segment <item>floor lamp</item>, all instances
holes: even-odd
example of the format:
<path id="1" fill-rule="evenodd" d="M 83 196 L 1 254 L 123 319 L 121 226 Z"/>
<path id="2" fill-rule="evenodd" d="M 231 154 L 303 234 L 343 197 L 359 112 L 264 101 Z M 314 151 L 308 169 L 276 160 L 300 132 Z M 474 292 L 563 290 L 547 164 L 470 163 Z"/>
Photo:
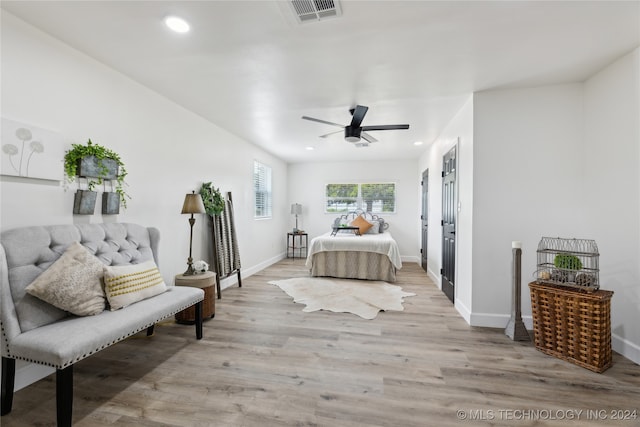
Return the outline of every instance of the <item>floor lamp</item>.
<path id="1" fill-rule="evenodd" d="M 187 262 L 188 266 L 187 270 L 182 274 L 186 276 L 195 274 L 195 270 L 193 269 L 192 248 L 193 225 L 195 224 L 194 214 L 202 214 L 206 213 L 202 198 L 200 194 L 195 194 L 195 190 L 190 194 L 186 194 L 181 214 L 191 214 L 191 217 L 189 218 L 190 230 L 189 255 Z"/>

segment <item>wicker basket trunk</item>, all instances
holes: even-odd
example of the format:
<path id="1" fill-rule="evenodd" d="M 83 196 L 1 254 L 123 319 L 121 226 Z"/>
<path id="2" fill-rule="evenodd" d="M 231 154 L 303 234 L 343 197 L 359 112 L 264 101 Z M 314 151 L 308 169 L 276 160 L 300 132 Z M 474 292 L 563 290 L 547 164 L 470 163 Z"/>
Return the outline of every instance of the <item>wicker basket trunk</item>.
<path id="1" fill-rule="evenodd" d="M 556 285 L 533 283 L 529 284 L 531 296 L 535 347 L 546 354 L 574 363 L 585 368 L 599 373 L 604 371 L 612 365 L 610 305 L 613 292 L 602 290 L 590 293 Z"/>

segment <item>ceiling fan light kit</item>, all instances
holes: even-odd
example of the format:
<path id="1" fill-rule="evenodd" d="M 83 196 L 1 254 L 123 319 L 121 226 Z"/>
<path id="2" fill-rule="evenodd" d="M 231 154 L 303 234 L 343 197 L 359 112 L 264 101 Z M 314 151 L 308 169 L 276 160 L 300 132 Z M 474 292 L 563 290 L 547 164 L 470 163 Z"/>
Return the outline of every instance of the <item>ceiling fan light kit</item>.
<path id="1" fill-rule="evenodd" d="M 367 131 L 390 130 L 402 130 L 409 129 L 409 124 L 385 125 L 361 126 L 363 120 L 368 110 L 367 106 L 358 105 L 350 111 L 352 118 L 350 125 L 343 125 L 302 115 L 302 119 L 308 120 L 339 127 L 344 129 L 344 137 L 347 142 L 354 143 L 356 147 L 367 147 L 371 143 L 379 141 L 367 133 Z M 336 132 L 332 132 L 319 137 L 324 138 Z M 366 142 L 360 142 L 363 138 Z"/>
<path id="2" fill-rule="evenodd" d="M 360 141 L 362 129 L 360 128 L 355 128 L 351 126 L 346 126 L 344 132 L 346 141 L 349 142 L 355 143 Z"/>

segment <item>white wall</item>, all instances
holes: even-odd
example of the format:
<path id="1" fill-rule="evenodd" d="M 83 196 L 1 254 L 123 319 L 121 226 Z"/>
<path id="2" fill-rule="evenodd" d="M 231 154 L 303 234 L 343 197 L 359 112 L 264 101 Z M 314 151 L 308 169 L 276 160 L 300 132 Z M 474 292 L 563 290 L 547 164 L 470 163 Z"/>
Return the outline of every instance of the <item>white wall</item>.
<path id="1" fill-rule="evenodd" d="M 636 327 L 640 314 L 640 142 L 640 50 L 636 49 L 583 83 L 523 89 L 486 91 L 474 94 L 472 105 L 465 107 L 419 161 L 418 174 L 428 166 L 432 177 L 439 177 L 430 181 L 430 224 L 439 223 L 441 204 L 440 175 L 442 155 L 460 138 L 459 193 L 461 208 L 458 218 L 457 274 L 456 307 L 471 325 L 503 328 L 509 319 L 511 306 L 511 241 L 518 240 L 523 242 L 522 272 L 523 286 L 522 313 L 530 329 L 531 313 L 527 283 L 532 280 L 536 265 L 537 244 L 542 236 L 595 239 L 599 246 L 601 288 L 615 291 L 612 304 L 612 337 L 614 350 L 635 361 L 640 362 L 640 330 Z M 441 232 L 431 228 L 429 243 L 429 262 L 434 273 L 441 267 Z M 471 239 L 464 240 L 466 232 L 461 229 L 470 221 Z M 465 140 L 471 140 L 471 149 L 464 147 Z M 471 213 L 465 208 L 470 205 L 474 206 Z M 472 176 L 472 180 L 464 181 L 464 177 Z M 465 151 L 473 157 L 464 157 Z M 465 194 L 471 188 L 473 195 Z"/>
<path id="2" fill-rule="evenodd" d="M 584 180 L 586 199 L 585 213 L 588 221 L 586 232 L 597 241 L 600 254 L 601 288 L 614 291 L 611 306 L 613 349 L 640 363 L 640 329 L 638 325 L 640 318 L 640 107 L 640 49 L 636 49 L 589 79 L 585 84 L 585 133 Z"/>
<path id="3" fill-rule="evenodd" d="M 308 232 L 310 239 L 331 230 L 331 224 L 338 215 L 334 213 L 324 213 L 325 185 L 331 183 L 349 183 L 392 182 L 396 183 L 396 214 L 380 214 L 390 225 L 389 231 L 397 242 L 403 261 L 419 262 L 419 258 L 420 210 L 419 190 L 420 178 L 415 175 L 417 160 L 412 160 L 375 162 L 373 161 L 349 162 L 301 163 L 290 164 L 288 169 L 289 185 L 289 198 L 284 213 L 290 216 L 288 228 L 293 228 L 295 219 L 291 216 L 289 207 L 291 203 L 300 203 L 303 207 L 303 213 L 299 220 L 299 227 Z M 358 149 L 351 146 L 344 149 Z"/>
<path id="4" fill-rule="evenodd" d="M 441 280 L 440 269 L 442 265 L 442 229 L 441 225 L 442 213 L 442 157 L 457 143 L 457 174 L 456 178 L 459 206 L 456 219 L 456 269 L 455 304 L 457 309 L 466 320 L 470 322 L 470 314 L 472 310 L 472 243 L 473 183 L 473 157 L 474 147 L 473 124 L 473 98 L 471 95 L 461 109 L 441 133 L 436 141 L 429 146 L 428 151 L 421 156 L 418 163 L 418 173 L 420 177 L 425 169 L 429 168 L 429 228 L 427 261 L 429 273 L 441 288 Z"/>
<path id="5" fill-rule="evenodd" d="M 59 132 L 68 144 L 85 143 L 88 138 L 119 153 L 128 170 L 129 208 L 116 216 L 101 216 L 99 205 L 94 216 L 72 216 L 73 191 L 64 191 L 61 185 L 2 177 L 0 181 L 1 197 L 0 217 L 2 230 L 23 226 L 91 222 L 132 222 L 156 227 L 161 231 L 160 268 L 166 281 L 173 284 L 173 277 L 186 269 L 189 240 L 188 216 L 180 214 L 185 193 L 198 189 L 202 181 L 211 181 L 223 191 L 233 191 L 239 245 L 244 276 L 284 256 L 283 234 L 288 227 L 289 215 L 282 214 L 288 208 L 286 164 L 265 152 L 54 39 L 3 11 L 2 28 L 1 100 L 3 117 Z M 273 198 L 274 220 L 253 221 L 253 162 L 254 158 L 273 167 Z M 198 216 L 194 230 L 194 259 L 204 259 L 207 237 L 205 216 Z"/>
<path id="6" fill-rule="evenodd" d="M 4 12 L 2 23 L 2 116 L 56 131 L 69 143 L 84 143 L 89 138 L 118 152 L 128 168 L 129 208 L 116 217 L 100 215 L 98 207 L 94 216 L 72 216 L 73 191 L 65 191 L 59 186 L 2 179 L 2 229 L 25 225 L 110 221 L 133 222 L 159 227 L 162 237 L 160 259 L 162 272 L 167 280 L 172 280 L 173 275 L 184 270 L 188 251 L 188 217 L 180 214 L 185 193 L 198 189 L 201 182 L 210 180 L 223 191 L 233 191 L 242 263 L 249 268 L 283 252 L 283 248 L 272 243 L 285 229 L 286 216 L 275 216 L 273 220 L 253 221 L 253 159 L 258 160 L 273 167 L 274 213 L 286 204 L 286 164 L 278 159 L 112 70 L 73 50 Z M 197 217 L 194 233 L 194 258 L 204 256 L 203 232 L 206 217 Z"/>
<path id="7" fill-rule="evenodd" d="M 522 241 L 522 267 L 523 295 L 529 296 L 527 286 L 535 270 L 537 246 L 541 236 L 591 238 L 590 233 L 585 232 L 583 169 L 583 93 L 581 84 L 569 84 L 526 89 L 489 91 L 476 93 L 474 97 L 473 228 L 473 313 L 470 324 L 481 326 L 504 327 L 509 319 L 511 308 L 511 279 L 512 241 Z M 530 315 L 530 300 L 523 298 L 522 311 L 524 316 Z"/>

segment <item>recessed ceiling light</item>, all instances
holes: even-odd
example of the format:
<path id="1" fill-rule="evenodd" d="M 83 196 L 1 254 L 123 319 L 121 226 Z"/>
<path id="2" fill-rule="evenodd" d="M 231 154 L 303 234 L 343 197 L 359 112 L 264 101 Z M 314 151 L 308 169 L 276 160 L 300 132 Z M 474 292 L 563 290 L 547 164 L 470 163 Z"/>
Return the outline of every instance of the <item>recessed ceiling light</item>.
<path id="1" fill-rule="evenodd" d="M 184 19 L 174 16 L 167 16 L 164 21 L 168 28 L 178 33 L 185 33 L 190 30 L 190 26 Z"/>
<path id="2" fill-rule="evenodd" d="M 315 147 L 309 146 L 308 147 L 307 145 L 306 150 L 311 151 L 315 149 Z"/>
<path id="3" fill-rule="evenodd" d="M 423 142 L 421 141 L 417 141 L 413 143 L 415 146 L 419 146 L 423 144 Z"/>

